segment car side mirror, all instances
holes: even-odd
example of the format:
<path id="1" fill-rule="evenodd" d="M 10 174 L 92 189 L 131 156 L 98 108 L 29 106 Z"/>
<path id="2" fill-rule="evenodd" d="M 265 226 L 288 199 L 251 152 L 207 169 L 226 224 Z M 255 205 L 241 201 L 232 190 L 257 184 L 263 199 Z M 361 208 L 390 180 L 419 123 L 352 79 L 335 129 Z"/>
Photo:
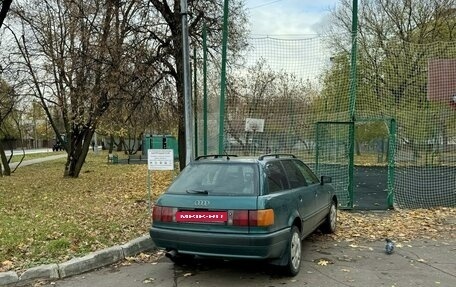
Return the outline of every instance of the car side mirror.
<path id="1" fill-rule="evenodd" d="M 332 177 L 328 176 L 321 176 L 321 180 L 320 181 L 321 185 L 325 184 L 333 182 L 332 181 Z"/>

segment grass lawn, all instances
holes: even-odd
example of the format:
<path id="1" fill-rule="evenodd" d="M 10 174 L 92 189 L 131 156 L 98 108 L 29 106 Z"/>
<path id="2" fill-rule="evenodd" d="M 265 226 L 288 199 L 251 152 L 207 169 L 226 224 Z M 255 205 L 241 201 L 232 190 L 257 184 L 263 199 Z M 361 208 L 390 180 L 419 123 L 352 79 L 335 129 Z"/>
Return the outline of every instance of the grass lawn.
<path id="1" fill-rule="evenodd" d="M 90 152 L 79 178 L 75 179 L 63 178 L 65 158 L 18 168 L 12 176 L 0 178 L 0 271 L 15 269 L 19 270 L 44 263 L 61 262 L 70 258 L 117 244 L 123 243 L 147 233 L 150 223 L 150 217 L 148 209 L 147 182 L 147 165 L 115 165 L 107 163 L 107 153 L 96 155 Z M 152 172 L 152 190 L 154 198 L 163 191 L 172 179 L 173 172 Z"/>

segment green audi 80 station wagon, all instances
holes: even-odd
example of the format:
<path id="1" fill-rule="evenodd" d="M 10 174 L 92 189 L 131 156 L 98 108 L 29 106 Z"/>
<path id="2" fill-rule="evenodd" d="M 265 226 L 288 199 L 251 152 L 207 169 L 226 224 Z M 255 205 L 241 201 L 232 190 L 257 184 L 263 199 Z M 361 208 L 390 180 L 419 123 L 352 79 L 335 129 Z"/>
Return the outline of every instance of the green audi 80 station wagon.
<path id="1" fill-rule="evenodd" d="M 326 176 L 319 178 L 300 160 L 290 154 L 268 154 L 255 158 L 243 158 L 232 155 L 213 155 L 198 157 L 185 168 L 169 187 L 165 193 L 158 198 L 153 209 L 153 221 L 150 231 L 150 235 L 156 246 L 166 250 L 166 256 L 177 263 L 196 255 L 225 258 L 235 258 L 268 260 L 272 264 L 278 265 L 289 275 L 294 276 L 299 272 L 301 261 L 301 240 L 319 227 L 322 232 L 331 233 L 335 231 L 337 220 L 337 199 L 331 184 L 331 178 Z"/>

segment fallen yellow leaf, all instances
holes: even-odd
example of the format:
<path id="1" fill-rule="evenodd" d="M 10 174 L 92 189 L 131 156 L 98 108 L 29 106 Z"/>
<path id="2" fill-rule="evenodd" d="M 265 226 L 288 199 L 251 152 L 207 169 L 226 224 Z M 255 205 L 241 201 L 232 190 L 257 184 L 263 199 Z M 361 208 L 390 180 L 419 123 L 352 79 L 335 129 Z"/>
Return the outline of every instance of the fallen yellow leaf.
<path id="1" fill-rule="evenodd" d="M 417 261 L 419 262 L 426 263 L 426 260 L 422 259 L 418 259 Z"/>

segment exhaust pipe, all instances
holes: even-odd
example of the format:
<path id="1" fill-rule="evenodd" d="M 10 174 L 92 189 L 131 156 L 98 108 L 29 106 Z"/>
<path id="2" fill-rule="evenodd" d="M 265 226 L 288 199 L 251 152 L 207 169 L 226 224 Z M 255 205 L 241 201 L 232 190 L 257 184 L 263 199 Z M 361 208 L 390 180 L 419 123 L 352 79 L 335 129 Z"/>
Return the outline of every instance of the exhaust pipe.
<path id="1" fill-rule="evenodd" d="M 176 250 L 172 249 L 172 250 L 167 251 L 165 254 L 166 257 L 172 260 L 177 256 L 178 252 Z"/>

